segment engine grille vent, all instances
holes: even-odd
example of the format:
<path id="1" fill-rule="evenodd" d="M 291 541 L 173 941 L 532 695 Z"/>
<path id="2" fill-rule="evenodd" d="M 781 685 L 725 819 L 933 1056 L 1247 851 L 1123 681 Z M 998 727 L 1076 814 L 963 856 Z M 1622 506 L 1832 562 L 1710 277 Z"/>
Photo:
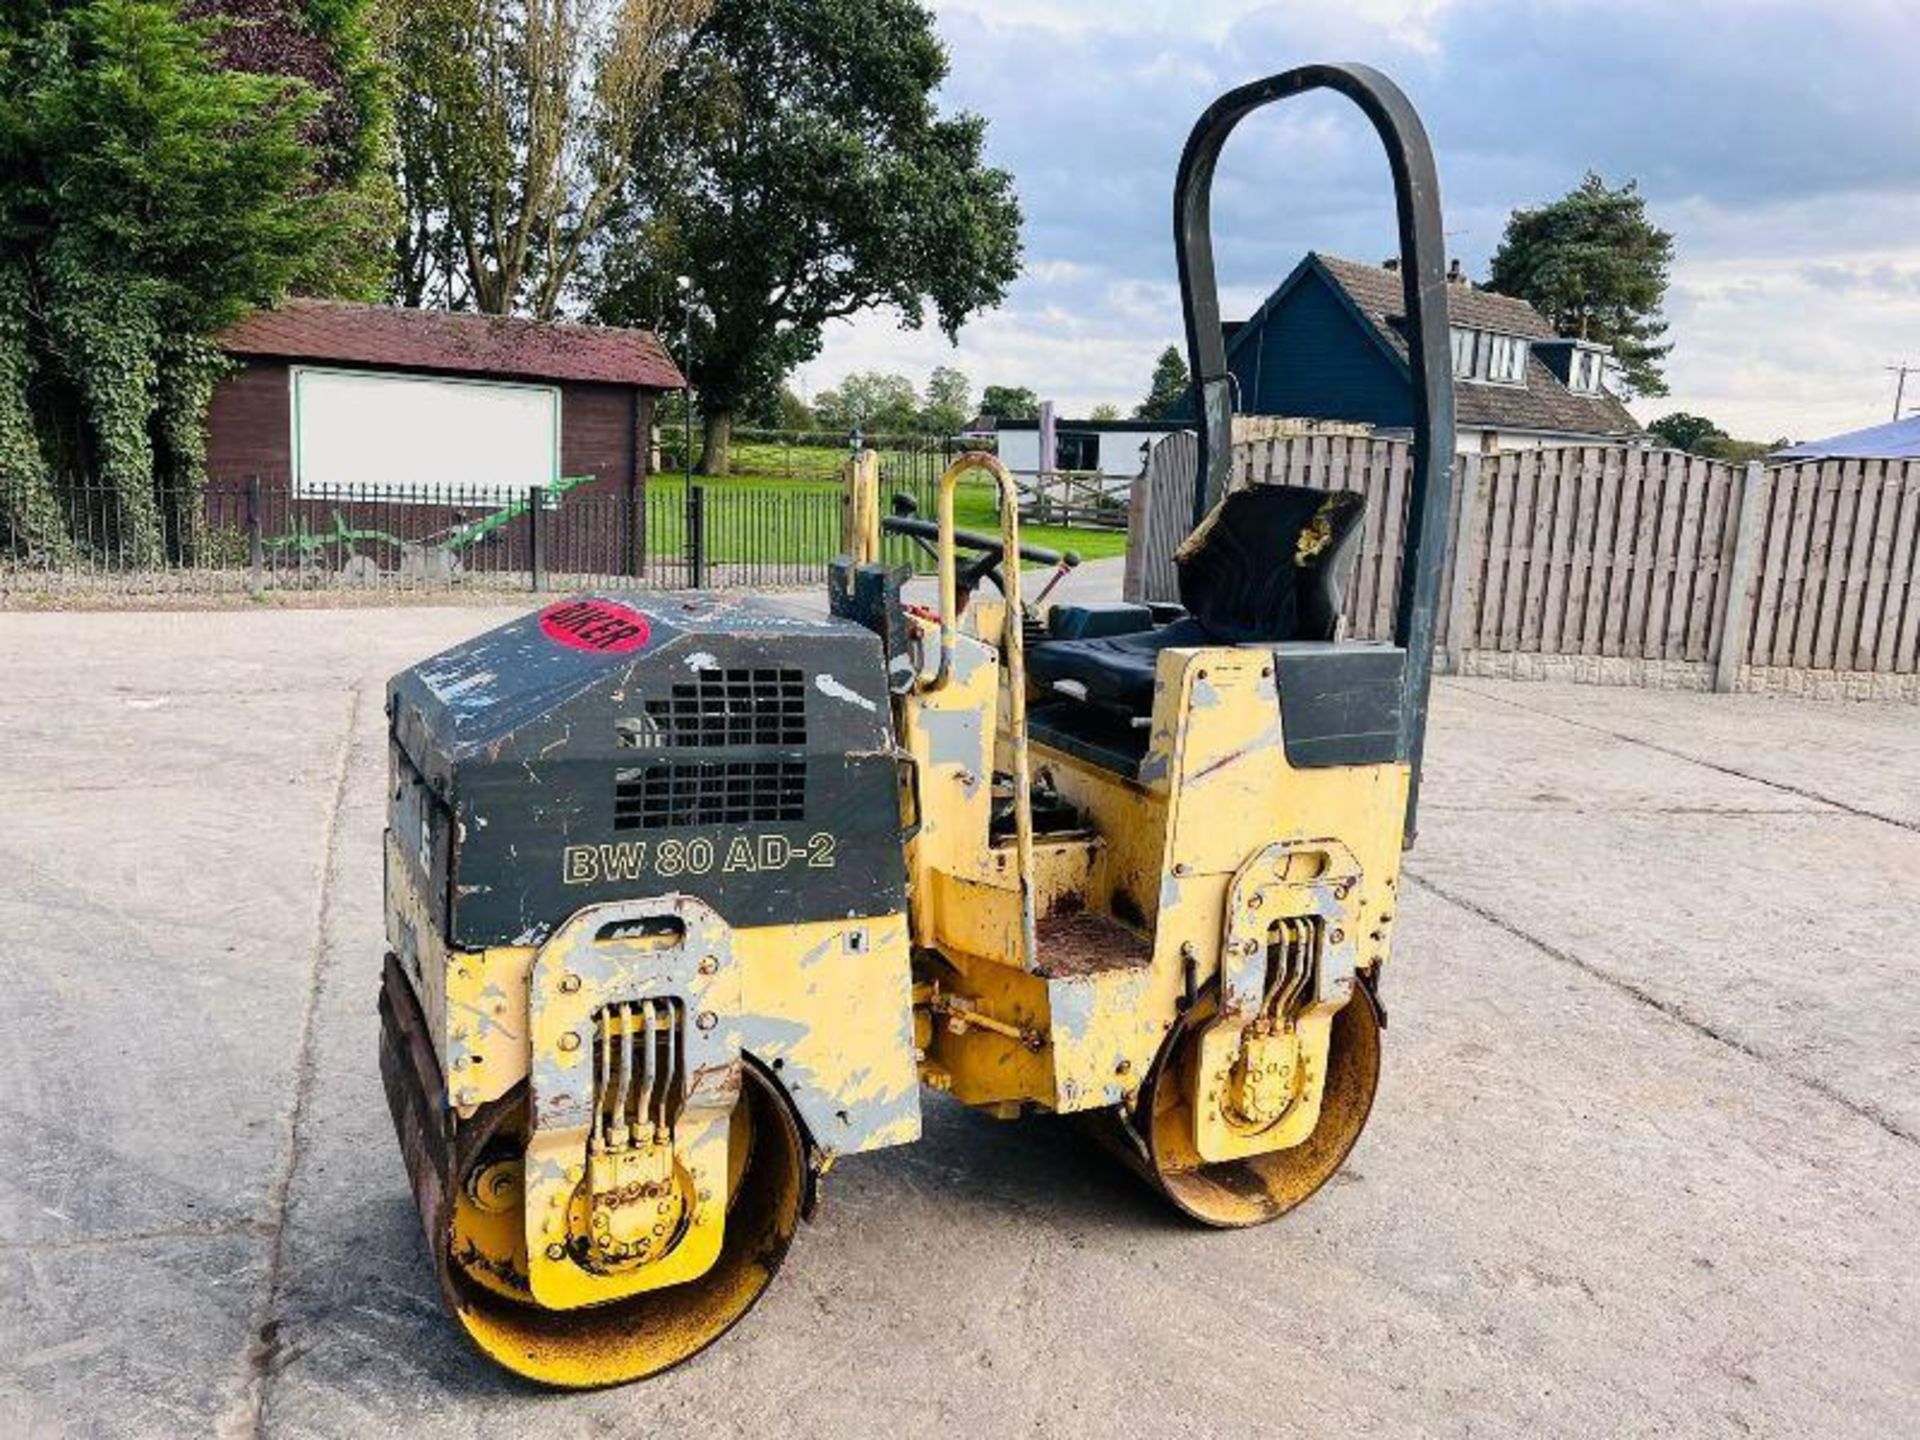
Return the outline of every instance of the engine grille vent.
<path id="1" fill-rule="evenodd" d="M 617 772 L 614 827 L 619 830 L 792 821 L 805 818 L 805 761 L 685 761 Z"/>
<path id="2" fill-rule="evenodd" d="M 771 746 L 805 747 L 806 741 L 806 691 L 800 669 L 767 667 L 696 670 L 693 680 L 673 684 L 670 695 L 646 700 L 644 724 L 621 723 L 621 743 L 636 748 Z"/>

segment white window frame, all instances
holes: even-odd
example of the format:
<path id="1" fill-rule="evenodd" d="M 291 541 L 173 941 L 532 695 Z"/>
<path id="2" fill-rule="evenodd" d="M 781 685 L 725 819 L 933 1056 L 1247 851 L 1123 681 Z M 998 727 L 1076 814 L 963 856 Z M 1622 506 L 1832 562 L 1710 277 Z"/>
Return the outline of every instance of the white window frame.
<path id="1" fill-rule="evenodd" d="M 1578 348 L 1574 351 L 1573 389 L 1577 394 L 1595 395 L 1602 393 L 1606 368 L 1607 352 L 1597 349 Z"/>
<path id="2" fill-rule="evenodd" d="M 1485 361 L 1481 369 L 1481 377 L 1488 383 L 1525 388 L 1530 342 L 1522 337 L 1488 331 L 1484 347 Z"/>
<path id="3" fill-rule="evenodd" d="M 1450 331 L 1450 339 L 1452 355 L 1452 371 L 1454 379 L 1470 379 L 1474 376 L 1478 346 L 1479 332 L 1467 327 L 1453 326 Z"/>

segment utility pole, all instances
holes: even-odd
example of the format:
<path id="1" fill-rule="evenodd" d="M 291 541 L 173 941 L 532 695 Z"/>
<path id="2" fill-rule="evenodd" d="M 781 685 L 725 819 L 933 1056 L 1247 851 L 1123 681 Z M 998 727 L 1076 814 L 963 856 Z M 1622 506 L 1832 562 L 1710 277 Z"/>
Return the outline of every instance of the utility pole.
<path id="1" fill-rule="evenodd" d="M 1920 366 L 1906 363 L 1884 367 L 1890 373 L 1895 373 L 1897 377 L 1896 394 L 1892 419 L 1897 422 L 1902 418 L 1904 403 L 1904 388 L 1907 377 L 1910 373 L 1920 373 Z"/>

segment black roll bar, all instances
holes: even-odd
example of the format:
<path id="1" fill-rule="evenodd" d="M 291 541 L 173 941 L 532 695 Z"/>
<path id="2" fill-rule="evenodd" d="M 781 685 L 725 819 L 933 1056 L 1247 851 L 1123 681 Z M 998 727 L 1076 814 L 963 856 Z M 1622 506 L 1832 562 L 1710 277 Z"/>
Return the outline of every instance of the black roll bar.
<path id="1" fill-rule="evenodd" d="M 1174 193 L 1174 231 L 1199 448 L 1192 518 L 1196 527 L 1226 492 L 1231 462 L 1233 404 L 1214 265 L 1210 215 L 1211 188 L 1220 149 L 1241 120 L 1264 105 L 1309 91 L 1329 88 L 1351 99 L 1370 120 L 1386 150 L 1394 186 L 1414 412 L 1411 488 L 1393 639 L 1406 652 L 1401 701 L 1401 749 L 1412 769 L 1404 833 L 1406 845 L 1413 844 L 1451 492 L 1455 424 L 1443 237 L 1437 174 L 1426 131 L 1404 93 L 1381 72 L 1360 64 L 1306 65 L 1236 88 L 1214 102 L 1194 125 L 1182 154 Z"/>

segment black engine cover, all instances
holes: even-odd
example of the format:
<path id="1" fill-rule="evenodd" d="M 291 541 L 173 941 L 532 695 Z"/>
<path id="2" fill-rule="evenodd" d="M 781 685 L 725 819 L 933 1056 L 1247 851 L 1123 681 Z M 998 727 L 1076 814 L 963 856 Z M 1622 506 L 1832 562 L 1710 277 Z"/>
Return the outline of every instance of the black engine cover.
<path id="1" fill-rule="evenodd" d="M 879 637 L 852 622 L 791 615 L 758 601 L 612 593 L 562 601 L 432 657 L 393 678 L 387 695 L 393 762 L 389 827 L 441 911 L 443 932 L 458 947 L 539 943 L 574 912 L 593 902 L 675 892 L 699 896 L 736 927 L 881 915 L 905 908 L 899 796 L 884 658 Z"/>

